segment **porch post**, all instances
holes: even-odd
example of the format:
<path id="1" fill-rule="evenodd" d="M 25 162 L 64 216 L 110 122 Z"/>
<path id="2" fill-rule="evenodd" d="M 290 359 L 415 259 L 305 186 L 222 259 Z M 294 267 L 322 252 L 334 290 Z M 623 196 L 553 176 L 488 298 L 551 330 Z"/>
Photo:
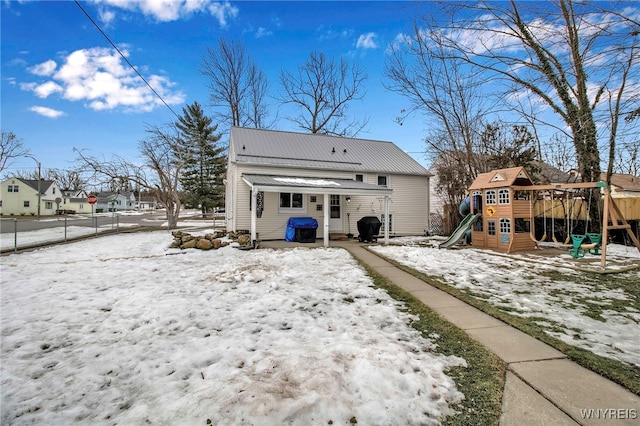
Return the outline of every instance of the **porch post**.
<path id="1" fill-rule="evenodd" d="M 258 191 L 256 187 L 252 187 L 251 192 L 251 221 L 250 223 L 251 241 L 254 247 L 257 239 L 256 225 L 257 211 L 257 195 Z"/>
<path id="2" fill-rule="evenodd" d="M 384 228 L 384 243 L 387 244 L 389 243 L 389 196 L 385 194 L 384 205 L 384 215 L 385 219 Z"/>
<path id="3" fill-rule="evenodd" d="M 324 247 L 328 247 L 329 243 L 329 213 L 330 209 L 329 200 L 329 194 L 324 192 L 324 207 L 323 211 L 324 215 L 323 226 L 323 235 Z"/>

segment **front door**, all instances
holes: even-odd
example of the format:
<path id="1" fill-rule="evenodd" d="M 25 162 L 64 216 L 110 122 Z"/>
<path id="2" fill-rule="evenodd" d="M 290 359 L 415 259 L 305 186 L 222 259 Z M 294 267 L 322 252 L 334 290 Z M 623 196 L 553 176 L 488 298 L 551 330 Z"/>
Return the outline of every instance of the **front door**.
<path id="1" fill-rule="evenodd" d="M 341 195 L 330 195 L 329 226 L 329 232 L 338 232 L 343 230 L 343 224 L 341 210 Z"/>

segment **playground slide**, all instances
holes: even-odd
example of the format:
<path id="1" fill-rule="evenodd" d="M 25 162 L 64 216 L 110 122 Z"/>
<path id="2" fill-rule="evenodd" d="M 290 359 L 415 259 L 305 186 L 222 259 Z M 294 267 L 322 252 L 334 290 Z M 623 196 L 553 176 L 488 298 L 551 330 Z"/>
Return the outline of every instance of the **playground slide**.
<path id="1" fill-rule="evenodd" d="M 439 245 L 439 248 L 449 248 L 456 244 L 464 237 L 467 230 L 480 218 L 481 214 L 468 214 L 463 220 L 456 230 L 455 230 L 447 240 Z"/>

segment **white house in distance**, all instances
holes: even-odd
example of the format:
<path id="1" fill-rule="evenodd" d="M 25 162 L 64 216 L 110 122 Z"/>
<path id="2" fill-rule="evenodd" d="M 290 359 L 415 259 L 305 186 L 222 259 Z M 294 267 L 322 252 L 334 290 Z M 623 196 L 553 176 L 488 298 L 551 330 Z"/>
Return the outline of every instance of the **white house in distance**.
<path id="1" fill-rule="evenodd" d="M 42 179 L 38 182 L 38 180 L 34 180 L 15 178 L 9 178 L 0 184 L 0 214 L 4 216 L 15 215 L 52 215 L 56 213 L 57 208 L 56 199 L 62 201 L 63 195 L 59 187 L 54 181 Z M 40 210 L 38 213 L 38 204 L 40 204 Z M 40 189 L 40 196 L 38 196 L 38 189 Z"/>
<path id="2" fill-rule="evenodd" d="M 88 214 L 92 213 L 91 205 L 87 201 L 87 195 L 86 191 L 82 190 L 74 190 L 62 189 L 63 196 L 63 200 L 60 206 L 61 212 L 65 213 L 84 214 Z"/>
<path id="3" fill-rule="evenodd" d="M 131 192 L 124 191 L 122 192 L 104 191 L 97 194 L 97 203 L 95 207 L 97 212 L 121 211 L 126 210 L 134 210 L 136 207 L 136 202 L 135 195 Z"/>
<path id="4" fill-rule="evenodd" d="M 429 225 L 429 172 L 392 142 L 336 137 L 322 135 L 233 127 L 230 136 L 225 202 L 227 231 L 249 230 L 254 242 L 258 235 L 263 240 L 284 239 L 289 217 L 312 217 L 318 221 L 318 231 L 327 247 L 330 235 L 358 234 L 357 221 L 364 216 L 377 216 L 383 224 L 382 232 L 385 236 L 424 235 Z"/>

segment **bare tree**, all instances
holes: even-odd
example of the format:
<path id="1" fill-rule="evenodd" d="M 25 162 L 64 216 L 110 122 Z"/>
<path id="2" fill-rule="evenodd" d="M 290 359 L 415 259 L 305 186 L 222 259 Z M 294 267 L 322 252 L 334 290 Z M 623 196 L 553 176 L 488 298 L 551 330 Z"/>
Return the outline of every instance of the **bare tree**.
<path id="1" fill-rule="evenodd" d="M 114 156 L 111 160 L 101 159 L 89 156 L 79 150 L 75 149 L 78 155 L 78 162 L 86 169 L 91 170 L 95 179 L 107 185 L 112 184 L 133 185 L 151 191 L 161 205 L 165 208 L 169 229 L 176 228 L 181 207 L 181 203 L 179 191 L 179 180 L 185 160 L 180 148 L 179 138 L 175 129 L 164 130 L 156 126 L 152 126 L 147 129 L 148 137 L 140 141 L 139 146 L 140 154 L 144 161 L 142 164 L 137 164 L 118 156 Z"/>
<path id="2" fill-rule="evenodd" d="M 460 170 L 451 177 L 462 180 L 461 184 L 468 186 L 483 169 L 483 163 L 476 154 L 479 137 L 484 127 L 483 118 L 490 112 L 480 90 L 480 78 L 469 69 L 463 68 L 463 61 L 451 59 L 432 33 L 430 37 L 417 23 L 412 34 L 389 48 L 385 72 L 390 82 L 385 87 L 406 97 L 410 102 L 410 109 L 403 111 L 404 116 L 396 119 L 401 125 L 405 117 L 415 112 L 421 112 L 430 126 L 430 134 L 426 139 L 428 153 L 434 160 L 446 154 L 449 158 L 444 161 L 445 167 L 455 166 Z M 457 199 L 461 194 L 452 195 L 452 199 Z"/>
<path id="3" fill-rule="evenodd" d="M 490 113 L 490 106 L 480 91 L 482 80 L 459 60 L 451 60 L 441 46 L 426 34 L 419 25 L 415 25 L 411 35 L 407 35 L 388 49 L 385 73 L 389 80 L 385 87 L 406 97 L 410 105 L 396 121 L 401 125 L 410 114 L 421 113 L 429 125 L 426 141 L 427 156 L 433 160 L 432 170 L 437 176 L 436 190 L 443 201 L 445 232 L 451 232 L 461 221 L 458 208 L 469 186 L 478 174 L 487 171 L 485 158 L 480 155 L 481 137 L 484 128 L 483 119 Z"/>
<path id="4" fill-rule="evenodd" d="M 513 0 L 507 3 L 483 2 L 447 4 L 444 9 L 450 12 L 447 21 L 429 22 L 427 34 L 445 46 L 452 56 L 512 85 L 512 93 L 526 92 L 546 105 L 566 126 L 574 146 L 578 165 L 583 180 L 592 181 L 600 178 L 600 150 L 598 145 L 597 108 L 602 106 L 602 96 L 608 89 L 624 97 L 624 78 L 610 73 L 612 61 L 635 57 L 635 36 L 629 36 L 638 32 L 638 24 L 621 13 L 605 9 L 591 2 L 575 2 L 564 0 L 553 2 L 517 2 Z M 637 67 L 637 61 L 633 61 L 633 68 Z"/>
<path id="5" fill-rule="evenodd" d="M 202 59 L 199 71 L 210 80 L 207 85 L 210 92 L 211 107 L 217 108 L 213 118 L 225 126 L 236 126 L 260 128 L 268 127 L 266 123 L 268 112 L 266 101 L 266 96 L 268 89 L 268 81 L 266 76 L 249 57 L 242 43 L 236 40 L 220 38 L 215 49 L 207 48 L 207 55 Z"/>
<path id="6" fill-rule="evenodd" d="M 313 51 L 304 65 L 298 67 L 296 74 L 282 69 L 280 76 L 280 81 L 284 92 L 280 96 L 280 101 L 284 104 L 292 104 L 300 110 L 300 115 L 288 118 L 299 125 L 299 127 L 312 133 L 320 133 L 338 136 L 355 136 L 364 129 L 367 124 L 368 120 L 360 121 L 354 118 L 349 118 L 347 111 L 349 102 L 363 99 L 365 95 L 363 85 L 367 78 L 366 73 L 358 67 L 356 63 L 350 64 L 343 56 L 337 61 L 320 52 Z"/>
<path id="7" fill-rule="evenodd" d="M 62 189 L 73 190 L 79 190 L 84 189 L 87 184 L 86 178 L 84 179 L 82 171 L 78 170 L 51 170 L 52 178 Z"/>
<path id="8" fill-rule="evenodd" d="M 29 150 L 24 147 L 22 139 L 18 138 L 13 132 L 1 130 L 0 149 L 0 173 L 12 164 L 13 160 L 20 157 L 24 157 L 29 155 Z"/>

